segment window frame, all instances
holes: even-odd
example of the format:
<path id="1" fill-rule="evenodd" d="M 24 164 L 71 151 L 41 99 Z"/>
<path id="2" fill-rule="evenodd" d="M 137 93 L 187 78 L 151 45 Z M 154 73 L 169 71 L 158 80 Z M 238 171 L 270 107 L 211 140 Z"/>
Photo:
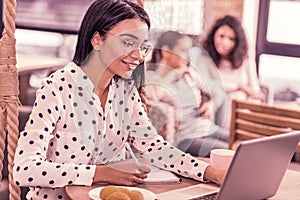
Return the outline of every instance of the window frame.
<path id="1" fill-rule="evenodd" d="M 269 17 L 270 3 L 271 0 L 260 0 L 259 4 L 258 23 L 257 29 L 256 50 L 256 56 L 257 70 L 258 72 L 259 64 L 259 59 L 261 54 L 265 54 L 283 56 L 300 58 L 300 45 L 283 43 L 271 42 L 267 40 L 267 33 Z"/>

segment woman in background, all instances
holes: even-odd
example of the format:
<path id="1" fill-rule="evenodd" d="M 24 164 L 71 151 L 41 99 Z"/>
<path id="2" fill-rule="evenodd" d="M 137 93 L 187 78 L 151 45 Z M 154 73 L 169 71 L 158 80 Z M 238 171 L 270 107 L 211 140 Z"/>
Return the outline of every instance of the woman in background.
<path id="1" fill-rule="evenodd" d="M 88 9 L 84 17 L 79 30 L 77 43 L 73 61 L 47 78 L 43 80 L 41 88 L 37 91 L 36 100 L 31 114 L 24 130 L 20 133 L 14 161 L 13 174 L 15 183 L 20 186 L 29 186 L 30 190 L 27 195 L 27 199 L 67 199 L 64 187 L 68 185 L 91 185 L 95 183 L 104 183 L 133 186 L 142 183 L 147 176 L 147 170 L 142 172 L 138 169 L 146 169 L 137 163 L 120 161 L 125 159 L 125 144 L 128 140 L 150 164 L 200 181 L 209 180 L 221 184 L 224 172 L 175 148 L 159 136 L 147 117 L 138 89 L 142 86 L 144 72 L 143 67 L 144 60 L 151 49 L 148 39 L 150 24 L 149 16 L 142 8 L 128 0 L 95 0 Z"/>
<path id="2" fill-rule="evenodd" d="M 232 99 L 238 99 L 245 100 L 247 99 L 262 100 L 264 97 L 260 89 L 254 60 L 249 58 L 248 49 L 248 44 L 244 30 L 239 20 L 232 16 L 228 15 L 216 21 L 211 30 L 208 34 L 202 45 L 214 62 L 218 69 L 226 94 L 226 100 L 220 111 L 218 118 L 218 124 L 222 125 L 224 120 L 225 128 L 229 128 L 229 124 L 231 115 L 231 103 Z"/>

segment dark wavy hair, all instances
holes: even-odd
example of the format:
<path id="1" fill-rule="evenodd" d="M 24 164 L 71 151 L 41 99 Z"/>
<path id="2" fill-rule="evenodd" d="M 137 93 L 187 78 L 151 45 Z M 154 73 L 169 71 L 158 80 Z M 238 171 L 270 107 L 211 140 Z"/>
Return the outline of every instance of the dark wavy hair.
<path id="1" fill-rule="evenodd" d="M 94 33 L 97 32 L 105 38 L 107 32 L 108 32 L 118 24 L 118 23 L 127 19 L 139 19 L 147 24 L 149 31 L 150 27 L 150 19 L 148 15 L 144 9 L 138 5 L 128 0 L 95 0 L 89 7 L 85 14 L 83 19 L 78 33 L 78 37 L 75 52 L 73 59 L 73 62 L 79 66 L 82 66 L 86 63 L 93 48 L 91 41 Z M 144 68 L 144 63 L 142 63 L 132 72 L 132 76 L 138 89 L 144 84 L 145 75 Z"/>
<path id="2" fill-rule="evenodd" d="M 235 33 L 235 45 L 232 51 L 229 56 L 229 61 L 231 62 L 234 69 L 238 69 L 242 64 L 244 60 L 244 59 L 248 57 L 248 45 L 245 33 L 240 21 L 236 18 L 232 16 L 228 15 L 226 15 L 226 16 L 216 21 L 216 22 L 207 36 L 207 37 L 202 43 L 203 48 L 206 50 L 211 57 L 215 63 L 218 68 L 220 61 L 221 58 L 214 45 L 214 37 L 215 33 L 221 26 L 226 25 L 227 25 L 233 29 Z"/>
<path id="3" fill-rule="evenodd" d="M 177 45 L 178 40 L 186 36 L 176 31 L 166 31 L 161 34 L 157 40 L 156 43 L 155 47 L 152 52 L 152 56 L 149 62 L 148 61 L 148 65 L 147 69 L 155 71 L 158 65 L 157 65 L 160 61 L 162 58 L 162 48 L 163 46 L 167 46 L 171 49 L 169 50 L 173 50 L 174 46 Z"/>

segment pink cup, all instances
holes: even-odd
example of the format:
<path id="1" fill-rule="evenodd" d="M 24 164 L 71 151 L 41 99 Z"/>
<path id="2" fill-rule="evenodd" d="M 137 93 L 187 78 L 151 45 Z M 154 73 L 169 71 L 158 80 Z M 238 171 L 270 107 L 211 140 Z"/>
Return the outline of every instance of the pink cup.
<path id="1" fill-rule="evenodd" d="M 220 169 L 224 169 L 227 170 L 230 165 L 231 162 L 234 155 L 235 151 L 227 149 L 212 149 L 210 155 L 210 161 L 211 165 L 215 167 Z"/>

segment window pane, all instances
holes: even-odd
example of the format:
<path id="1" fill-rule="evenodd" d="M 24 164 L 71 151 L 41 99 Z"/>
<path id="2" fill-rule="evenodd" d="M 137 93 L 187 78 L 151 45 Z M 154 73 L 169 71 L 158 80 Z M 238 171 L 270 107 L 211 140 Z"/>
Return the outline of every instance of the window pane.
<path id="1" fill-rule="evenodd" d="M 299 88 L 300 82 L 300 58 L 288 57 L 282 56 L 278 56 L 262 54 L 259 60 L 259 77 L 260 83 L 267 86 L 270 90 L 270 95 L 274 97 L 277 93 L 284 91 L 284 92 L 289 91 L 294 93 L 294 92 L 300 95 L 300 86 Z M 284 98 L 289 98 L 287 94 Z M 294 99 L 289 99 L 292 100 Z"/>
<path id="2" fill-rule="evenodd" d="M 300 44 L 300 27 L 298 22 L 300 18 L 300 1 L 286 0 L 271 0 L 270 3 L 269 20 L 268 24 L 267 39 L 268 41 L 273 42 L 292 44 Z"/>
<path id="3" fill-rule="evenodd" d="M 202 33 L 203 23 L 203 19 L 204 7 L 203 9 L 204 0 L 144 0 L 144 7 L 151 19 L 151 25 L 153 29 L 170 30 L 179 31 L 188 34 L 199 35 Z"/>
<path id="4" fill-rule="evenodd" d="M 16 15 L 16 23 L 18 26 L 49 29 L 62 30 L 76 31 L 78 30 L 85 11 L 93 0 L 17 0 Z"/>

